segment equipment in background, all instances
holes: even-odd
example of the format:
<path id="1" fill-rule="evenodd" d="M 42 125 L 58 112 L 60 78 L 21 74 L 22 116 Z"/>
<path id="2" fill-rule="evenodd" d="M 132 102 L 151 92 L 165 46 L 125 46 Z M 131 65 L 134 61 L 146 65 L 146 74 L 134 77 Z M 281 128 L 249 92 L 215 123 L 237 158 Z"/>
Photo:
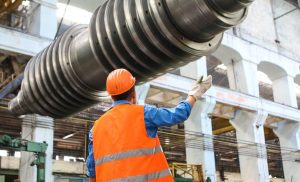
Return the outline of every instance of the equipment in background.
<path id="1" fill-rule="evenodd" d="M 22 4 L 22 0 L 1 0 L 0 3 L 0 17 L 5 13 L 7 13 L 16 9 Z"/>
<path id="2" fill-rule="evenodd" d="M 4 149 L 11 150 L 20 151 L 33 152 L 35 159 L 36 160 L 32 161 L 31 166 L 37 166 L 37 182 L 45 182 L 45 157 L 48 144 L 44 142 L 44 143 L 33 142 L 25 140 L 18 139 L 14 139 L 7 135 L 2 135 L 4 136 L 0 136 L 0 148 L 6 150 Z"/>
<path id="3" fill-rule="evenodd" d="M 175 162 L 170 165 L 172 169 L 172 174 L 174 178 L 175 182 L 205 182 L 203 172 L 202 165 L 194 165 L 182 163 L 175 163 Z"/>

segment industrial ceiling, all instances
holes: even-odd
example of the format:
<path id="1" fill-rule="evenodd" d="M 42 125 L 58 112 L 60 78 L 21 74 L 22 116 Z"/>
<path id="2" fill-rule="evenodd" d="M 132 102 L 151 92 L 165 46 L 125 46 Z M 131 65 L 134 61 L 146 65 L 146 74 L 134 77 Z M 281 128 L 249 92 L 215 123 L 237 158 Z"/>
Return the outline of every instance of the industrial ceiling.
<path id="1" fill-rule="evenodd" d="M 72 6 L 80 8 L 86 10 L 90 12 L 94 12 L 96 9 L 98 7 L 103 4 L 106 0 L 89 0 L 85 1 L 81 0 L 70 0 L 69 5 Z M 67 4 L 68 0 L 59 0 L 60 3 Z"/>

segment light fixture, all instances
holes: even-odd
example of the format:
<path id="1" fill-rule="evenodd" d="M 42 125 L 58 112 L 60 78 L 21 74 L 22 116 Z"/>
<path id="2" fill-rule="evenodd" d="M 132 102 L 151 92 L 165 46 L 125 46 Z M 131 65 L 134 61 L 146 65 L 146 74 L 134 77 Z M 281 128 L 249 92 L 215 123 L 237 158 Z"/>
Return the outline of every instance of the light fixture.
<path id="1" fill-rule="evenodd" d="M 69 138 L 75 135 L 77 133 L 72 133 L 70 134 L 69 134 L 63 137 L 62 139 L 64 139 L 64 140 Z"/>
<path id="2" fill-rule="evenodd" d="M 30 1 L 28 0 L 24 0 L 26 1 L 22 1 L 22 5 L 25 6 L 29 6 L 30 5 Z"/>
<path id="3" fill-rule="evenodd" d="M 219 159 L 222 161 L 231 162 L 233 162 L 237 159 L 235 158 L 230 158 L 232 159 L 224 158 Z"/>
<path id="4" fill-rule="evenodd" d="M 225 71 L 226 69 L 227 71 L 227 66 L 223 65 L 225 64 L 221 64 L 217 66 L 216 69 L 220 69 Z"/>
<path id="5" fill-rule="evenodd" d="M 165 151 L 164 153 L 167 155 L 173 155 L 180 156 L 184 156 L 184 154 L 182 153 L 177 152 Z"/>

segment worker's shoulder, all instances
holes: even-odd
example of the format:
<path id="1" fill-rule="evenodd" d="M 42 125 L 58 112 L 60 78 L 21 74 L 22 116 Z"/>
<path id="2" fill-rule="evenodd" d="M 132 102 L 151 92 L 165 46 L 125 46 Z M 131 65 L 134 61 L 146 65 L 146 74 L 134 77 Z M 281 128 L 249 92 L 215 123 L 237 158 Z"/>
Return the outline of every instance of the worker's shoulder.
<path id="1" fill-rule="evenodd" d="M 113 115 L 112 109 L 110 109 L 107 111 L 97 119 L 100 120 L 101 120 L 108 117 L 112 117 L 110 116 Z"/>
<path id="2" fill-rule="evenodd" d="M 145 110 L 153 110 L 160 109 L 158 107 L 153 105 L 146 104 L 144 105 L 143 105 Z"/>
<path id="3" fill-rule="evenodd" d="M 144 108 L 145 106 L 146 105 L 134 104 L 129 105 L 135 107 L 140 108 Z"/>
<path id="4" fill-rule="evenodd" d="M 143 105 L 135 104 L 131 104 L 127 105 L 127 104 L 122 107 L 119 108 L 124 112 L 124 111 L 127 112 L 141 112 L 143 111 L 145 106 Z"/>

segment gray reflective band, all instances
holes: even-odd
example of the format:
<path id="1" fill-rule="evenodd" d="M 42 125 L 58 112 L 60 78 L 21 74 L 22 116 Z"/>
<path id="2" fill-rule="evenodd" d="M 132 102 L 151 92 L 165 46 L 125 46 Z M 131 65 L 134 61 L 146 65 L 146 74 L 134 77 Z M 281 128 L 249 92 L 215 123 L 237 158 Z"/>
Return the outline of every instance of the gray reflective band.
<path id="1" fill-rule="evenodd" d="M 151 173 L 149 174 L 135 176 L 125 177 L 127 178 L 122 178 L 111 180 L 108 181 L 111 182 L 146 182 L 150 180 L 154 180 L 169 176 L 171 176 L 171 173 L 169 169 L 167 169 L 160 171 Z"/>
<path id="2" fill-rule="evenodd" d="M 147 148 L 143 149 L 131 150 L 114 154 L 104 156 L 104 157 L 99 158 L 95 160 L 95 164 L 96 166 L 100 165 L 104 163 L 110 162 L 116 160 L 118 160 L 131 157 L 145 156 L 152 155 L 157 153 L 162 152 L 161 146 L 158 146 L 154 148 Z"/>

